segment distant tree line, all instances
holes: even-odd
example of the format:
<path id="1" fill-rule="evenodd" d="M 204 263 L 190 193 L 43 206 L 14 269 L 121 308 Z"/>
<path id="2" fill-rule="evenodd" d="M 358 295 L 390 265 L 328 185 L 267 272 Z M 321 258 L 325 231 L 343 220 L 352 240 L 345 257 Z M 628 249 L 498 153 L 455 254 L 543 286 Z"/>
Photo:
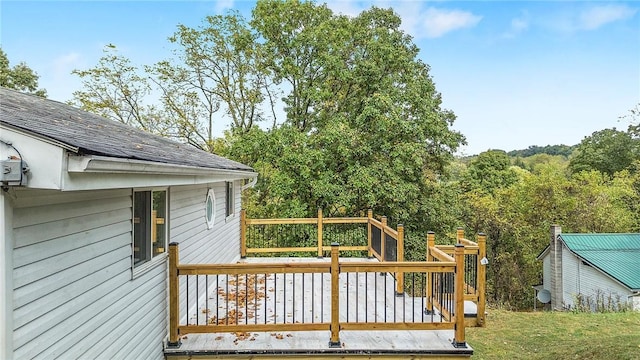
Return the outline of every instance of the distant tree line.
<path id="1" fill-rule="evenodd" d="M 507 153 L 510 157 L 528 157 L 539 154 L 545 154 L 554 156 L 557 155 L 568 157 L 570 156 L 575 147 L 576 146 L 558 145 L 550 145 L 542 146 L 532 145 L 526 149 L 518 150 L 514 150 Z"/>

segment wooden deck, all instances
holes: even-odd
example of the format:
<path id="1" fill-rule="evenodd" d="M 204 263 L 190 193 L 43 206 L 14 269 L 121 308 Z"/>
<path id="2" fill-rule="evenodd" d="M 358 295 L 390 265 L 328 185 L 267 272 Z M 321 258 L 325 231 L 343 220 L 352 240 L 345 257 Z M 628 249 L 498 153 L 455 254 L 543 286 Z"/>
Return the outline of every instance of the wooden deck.
<path id="1" fill-rule="evenodd" d="M 357 331 L 341 330 L 340 335 L 340 347 L 329 347 L 330 331 L 239 332 L 227 333 L 188 334 L 181 336 L 182 345 L 178 348 L 165 348 L 165 356 L 171 359 L 194 358 L 285 358 L 328 357 L 353 358 L 381 357 L 386 358 L 469 358 L 474 351 L 468 346 L 459 348 L 453 347 L 454 330 L 403 330 Z M 257 275 L 251 285 L 255 293 L 238 297 L 234 289 L 244 289 L 248 277 L 216 278 L 210 285 L 205 299 L 199 302 L 199 309 L 194 309 L 189 316 L 183 315 L 182 323 L 219 324 L 330 323 L 331 309 L 330 278 L 328 274 L 308 274 Z M 382 330 L 385 323 L 433 323 L 442 321 L 442 316 L 436 312 L 426 315 L 424 298 L 396 294 L 396 285 L 392 274 L 366 273 L 340 273 L 340 323 L 379 323 Z M 330 262 L 330 258 L 249 258 L 242 261 L 249 263 L 316 262 Z M 220 318 L 217 313 L 226 313 L 237 306 L 245 311 L 233 319 Z M 465 315 L 475 316 L 475 303 L 465 301 Z M 341 258 L 341 262 L 364 261 L 360 259 Z M 235 299 L 242 299 L 243 304 L 236 304 Z M 228 301 L 230 292 L 232 301 Z M 260 296 L 262 301 L 255 301 Z"/>

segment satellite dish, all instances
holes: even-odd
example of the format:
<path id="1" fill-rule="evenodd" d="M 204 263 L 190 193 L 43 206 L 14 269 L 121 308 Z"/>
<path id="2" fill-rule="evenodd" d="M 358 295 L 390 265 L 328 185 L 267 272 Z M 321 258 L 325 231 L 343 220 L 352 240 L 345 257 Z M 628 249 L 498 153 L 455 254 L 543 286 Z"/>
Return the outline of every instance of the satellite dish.
<path id="1" fill-rule="evenodd" d="M 539 291 L 537 295 L 537 299 L 541 302 L 545 304 L 550 302 L 551 298 L 551 294 L 550 294 L 549 290 L 543 289 L 544 290 Z"/>

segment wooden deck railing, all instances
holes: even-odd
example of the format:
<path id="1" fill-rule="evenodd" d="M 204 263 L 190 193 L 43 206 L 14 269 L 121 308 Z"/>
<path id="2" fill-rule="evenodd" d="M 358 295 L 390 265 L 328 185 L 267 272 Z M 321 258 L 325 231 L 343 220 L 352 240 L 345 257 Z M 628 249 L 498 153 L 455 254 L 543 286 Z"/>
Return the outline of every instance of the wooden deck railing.
<path id="1" fill-rule="evenodd" d="M 179 264 L 178 243 L 171 243 L 169 249 L 169 271 L 170 323 L 169 346 L 179 346 L 181 336 L 188 333 L 291 331 L 325 330 L 330 332 L 330 346 L 340 346 L 340 330 L 432 330 L 449 329 L 454 330 L 453 344 L 458 347 L 466 347 L 464 329 L 464 244 L 456 245 L 453 257 L 433 251 L 438 260 L 418 262 L 388 261 L 383 262 L 338 258 L 342 247 L 335 243 L 330 246 L 331 258 L 281 263 L 195 264 Z M 400 278 L 406 279 L 406 292 L 397 293 Z"/>
<path id="2" fill-rule="evenodd" d="M 464 268 L 464 284 L 465 300 L 472 301 L 476 307 L 476 316 L 472 324 L 467 324 L 470 326 L 485 326 L 485 315 L 486 305 L 485 301 L 486 281 L 486 267 L 487 263 L 486 254 L 486 235 L 481 233 L 477 235 L 477 242 L 472 241 L 464 238 L 464 230 L 459 228 L 456 233 L 456 243 L 464 246 L 465 267 Z M 430 232 L 427 237 L 427 261 L 434 260 L 447 260 L 454 255 L 455 249 L 455 245 L 436 245 L 434 232 Z"/>
<path id="3" fill-rule="evenodd" d="M 245 210 L 241 210 L 241 257 L 245 257 L 249 254 L 280 253 L 317 253 L 317 257 L 323 257 L 324 252 L 329 252 L 331 243 L 340 243 L 340 253 L 351 252 L 362 256 L 365 251 L 368 257 L 374 257 L 381 261 L 404 261 L 404 227 L 399 223 L 396 230 L 388 226 L 386 217 L 382 216 L 380 222 L 374 218 L 372 210 L 368 210 L 367 217 L 323 217 L 323 209 L 318 209 L 317 218 L 265 219 L 248 219 Z M 398 273 L 396 293 L 401 294 L 404 290 L 404 273 Z"/>
<path id="4" fill-rule="evenodd" d="M 245 210 L 241 211 L 240 227 L 241 241 L 241 257 L 245 257 L 250 254 L 279 253 L 316 253 L 318 257 L 323 257 L 324 253 L 330 251 L 330 245 L 335 242 L 340 243 L 340 250 L 343 255 L 345 251 L 366 252 L 368 257 L 375 257 L 382 261 L 402 261 L 404 257 L 404 233 L 402 223 L 395 230 L 387 225 L 386 217 L 382 216 L 380 221 L 375 219 L 370 209 L 365 217 L 323 217 L 323 209 L 319 209 L 316 218 L 247 219 Z"/>

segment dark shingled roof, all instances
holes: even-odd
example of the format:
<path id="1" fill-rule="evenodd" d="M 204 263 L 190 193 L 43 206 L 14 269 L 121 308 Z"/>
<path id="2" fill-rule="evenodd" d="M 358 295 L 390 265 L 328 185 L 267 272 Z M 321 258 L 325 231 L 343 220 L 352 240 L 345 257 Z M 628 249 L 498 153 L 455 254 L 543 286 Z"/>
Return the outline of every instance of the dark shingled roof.
<path id="1" fill-rule="evenodd" d="M 79 153 L 83 155 L 96 155 L 127 159 L 131 159 L 187 166 L 227 170 L 254 171 L 249 166 L 200 150 L 192 146 L 180 143 L 89 113 L 66 104 L 26 94 L 0 87 L 0 121 L 17 128 L 79 148 Z"/>

